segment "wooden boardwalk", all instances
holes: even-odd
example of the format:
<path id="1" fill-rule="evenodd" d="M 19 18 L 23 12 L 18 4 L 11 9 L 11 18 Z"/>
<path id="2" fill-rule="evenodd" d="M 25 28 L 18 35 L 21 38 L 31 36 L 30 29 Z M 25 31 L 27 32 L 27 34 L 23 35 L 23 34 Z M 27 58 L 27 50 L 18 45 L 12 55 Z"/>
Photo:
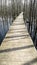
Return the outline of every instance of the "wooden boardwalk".
<path id="1" fill-rule="evenodd" d="M 0 65 L 37 65 L 37 52 L 34 46 L 30 36 L 27 30 L 27 28 L 24 23 L 23 18 L 23 13 L 21 13 L 16 19 L 13 23 L 5 37 L 5 39 L 3 41 L 1 46 L 0 47 Z"/>

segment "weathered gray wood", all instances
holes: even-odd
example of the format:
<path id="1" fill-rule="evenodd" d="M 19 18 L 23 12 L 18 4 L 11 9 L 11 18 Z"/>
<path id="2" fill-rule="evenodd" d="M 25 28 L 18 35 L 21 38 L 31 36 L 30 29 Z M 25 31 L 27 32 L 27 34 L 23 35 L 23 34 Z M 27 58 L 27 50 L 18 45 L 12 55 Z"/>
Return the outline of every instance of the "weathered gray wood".
<path id="1" fill-rule="evenodd" d="M 5 39 L 3 40 L 2 45 L 0 46 L 0 65 L 37 65 L 37 52 L 33 44 L 33 42 L 32 42 L 31 38 L 27 30 L 27 27 L 25 26 L 25 24 L 23 24 L 25 22 L 23 21 L 23 15 L 22 15 L 23 13 L 20 14 L 13 23 L 9 30 L 8 33 L 6 34 Z M 21 25 L 22 23 L 23 25 Z M 19 24 L 20 24 L 20 25 Z"/>

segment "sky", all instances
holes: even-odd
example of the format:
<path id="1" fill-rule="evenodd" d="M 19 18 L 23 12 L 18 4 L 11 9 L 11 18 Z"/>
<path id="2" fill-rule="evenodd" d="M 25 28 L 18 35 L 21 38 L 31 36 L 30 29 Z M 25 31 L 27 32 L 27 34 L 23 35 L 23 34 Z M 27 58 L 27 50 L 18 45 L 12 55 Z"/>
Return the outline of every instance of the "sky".
<path id="1" fill-rule="evenodd" d="M 9 5 L 9 3 L 11 3 L 11 0 L 7 0 L 7 3 L 6 4 Z M 24 4 L 24 0 L 21 0 L 23 3 Z M 5 0 L 2 0 L 4 2 Z M 29 2 L 29 0 L 27 0 Z M 25 1 L 26 1 L 26 0 Z"/>
<path id="2" fill-rule="evenodd" d="M 27 0 L 23 0 L 22 0 L 23 4 L 25 3 L 23 2 Z M 29 0 L 26 1 L 28 1 L 29 4 Z"/>
<path id="3" fill-rule="evenodd" d="M 12 1 L 8 0 L 7 1 L 7 6 L 9 1 L 9 3 Z M 24 0 L 22 0 L 22 1 L 24 5 Z"/>
<path id="4" fill-rule="evenodd" d="M 22 1 L 24 5 L 24 0 L 22 0 Z"/>

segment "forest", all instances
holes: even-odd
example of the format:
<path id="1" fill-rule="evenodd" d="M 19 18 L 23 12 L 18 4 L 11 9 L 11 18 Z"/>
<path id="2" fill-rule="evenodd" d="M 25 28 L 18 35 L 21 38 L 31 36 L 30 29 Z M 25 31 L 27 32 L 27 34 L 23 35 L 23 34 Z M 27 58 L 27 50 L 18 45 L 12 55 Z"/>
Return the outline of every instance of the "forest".
<path id="1" fill-rule="evenodd" d="M 10 26 L 18 15 L 23 11 L 23 4 L 21 0 L 0 0 L 0 42 L 2 42 L 2 40 L 5 36 L 7 32 L 8 31 Z"/>
<path id="2" fill-rule="evenodd" d="M 37 46 L 37 0 L 29 0 L 29 3 L 28 0 L 24 0 L 24 4 L 23 13 L 23 17 L 25 22 L 27 26 L 28 31 L 34 43 L 35 47 Z"/>
<path id="3" fill-rule="evenodd" d="M 2 40 L 6 34 L 9 29 L 10 26 L 19 14 L 23 11 L 23 17 L 24 21 L 27 26 L 28 31 L 34 43 L 35 47 L 37 46 L 37 0 L 24 0 L 24 2 L 21 0 L 0 0 L 0 42 L 2 42 Z"/>

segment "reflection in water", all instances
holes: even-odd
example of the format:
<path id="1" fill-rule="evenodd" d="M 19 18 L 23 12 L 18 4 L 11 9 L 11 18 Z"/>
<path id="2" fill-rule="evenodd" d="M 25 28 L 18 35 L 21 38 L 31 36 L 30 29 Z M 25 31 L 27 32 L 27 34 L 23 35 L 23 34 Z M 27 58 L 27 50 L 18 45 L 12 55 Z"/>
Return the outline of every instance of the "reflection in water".
<path id="1" fill-rule="evenodd" d="M 9 29 L 10 25 L 12 22 L 12 20 L 8 18 L 7 19 L 6 21 L 4 17 L 2 19 L 0 16 L 0 46 L 6 34 Z"/>

